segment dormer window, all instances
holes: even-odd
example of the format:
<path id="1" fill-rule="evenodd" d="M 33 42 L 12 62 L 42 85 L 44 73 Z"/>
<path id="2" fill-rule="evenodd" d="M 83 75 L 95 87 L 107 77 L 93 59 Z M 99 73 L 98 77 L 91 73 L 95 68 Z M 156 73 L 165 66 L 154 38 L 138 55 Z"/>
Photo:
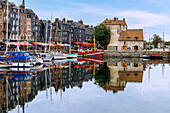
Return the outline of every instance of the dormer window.
<path id="1" fill-rule="evenodd" d="M 106 25 L 106 21 L 104 24 Z"/>
<path id="2" fill-rule="evenodd" d="M 135 37 L 136 40 L 138 40 L 138 37 Z"/>
<path id="3" fill-rule="evenodd" d="M 108 24 L 111 24 L 111 22 L 108 22 Z"/>
<path id="4" fill-rule="evenodd" d="M 130 40 L 130 37 L 127 37 L 128 40 Z"/>

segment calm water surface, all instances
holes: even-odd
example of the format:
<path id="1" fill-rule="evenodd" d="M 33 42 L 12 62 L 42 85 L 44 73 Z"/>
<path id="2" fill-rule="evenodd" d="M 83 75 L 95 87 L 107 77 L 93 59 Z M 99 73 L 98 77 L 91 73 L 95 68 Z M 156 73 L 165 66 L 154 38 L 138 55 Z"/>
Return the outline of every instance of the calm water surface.
<path id="1" fill-rule="evenodd" d="M 148 113 L 152 112 L 157 113 L 169 113 L 170 109 L 170 67 L 168 63 L 154 63 L 157 62 L 164 62 L 162 61 L 140 61 L 136 62 L 128 61 L 119 61 L 117 62 L 108 62 L 103 65 L 90 62 L 76 63 L 66 63 L 61 65 L 53 66 L 49 69 L 49 66 L 45 66 L 40 70 L 34 70 L 30 72 L 29 81 L 25 81 L 16 82 L 16 79 L 12 78 L 8 76 L 8 84 L 10 87 L 8 93 L 9 93 L 8 106 L 9 113 L 24 113 L 52 113 L 56 112 L 61 113 L 114 113 Z M 1 90 L 1 112 L 5 112 L 6 106 L 5 102 L 7 102 L 5 96 L 3 98 L 2 95 L 5 95 L 7 90 Z M 1 88 L 3 84 L 6 87 L 5 77 L 1 77 Z"/>

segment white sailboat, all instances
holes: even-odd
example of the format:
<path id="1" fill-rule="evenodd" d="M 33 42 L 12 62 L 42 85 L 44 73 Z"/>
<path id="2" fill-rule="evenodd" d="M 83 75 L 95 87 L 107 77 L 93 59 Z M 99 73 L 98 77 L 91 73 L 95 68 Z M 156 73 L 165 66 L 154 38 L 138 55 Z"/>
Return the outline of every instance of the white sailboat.
<path id="1" fill-rule="evenodd" d="M 52 61 L 52 57 L 50 53 L 47 53 L 44 55 L 43 62 L 51 62 Z M 47 18 L 46 27 L 46 34 L 45 47 L 45 53 L 47 49 L 47 44 L 48 46 L 47 42 L 47 38 L 48 34 L 47 35 L 48 29 L 48 20 Z"/>
<path id="2" fill-rule="evenodd" d="M 65 54 L 60 53 L 62 52 L 62 20 L 61 22 L 61 26 L 60 39 L 60 52 L 59 54 L 57 49 L 56 51 L 57 52 L 53 54 L 54 56 L 54 60 L 60 60 L 67 59 L 67 55 Z M 57 26 L 56 33 L 56 45 L 58 42 L 58 22 L 57 24 L 56 28 Z"/>

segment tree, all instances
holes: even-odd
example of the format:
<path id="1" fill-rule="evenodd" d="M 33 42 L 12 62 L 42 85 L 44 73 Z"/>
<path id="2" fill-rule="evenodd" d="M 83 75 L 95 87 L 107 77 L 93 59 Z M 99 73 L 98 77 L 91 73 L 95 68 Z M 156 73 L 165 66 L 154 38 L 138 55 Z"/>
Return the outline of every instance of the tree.
<path id="1" fill-rule="evenodd" d="M 102 46 L 105 47 L 107 47 L 108 43 L 109 45 L 110 31 L 107 27 L 108 26 L 102 25 L 98 25 L 100 26 L 96 26 L 95 29 L 94 27 L 95 31 L 94 33 L 96 41 Z"/>
<path id="2" fill-rule="evenodd" d="M 161 43 L 162 42 L 162 38 L 158 35 L 154 34 L 153 37 L 153 42 L 152 40 L 153 45 L 157 48 L 158 43 Z"/>
<path id="3" fill-rule="evenodd" d="M 166 41 L 168 42 L 165 42 L 165 45 L 170 45 L 170 41 Z"/>

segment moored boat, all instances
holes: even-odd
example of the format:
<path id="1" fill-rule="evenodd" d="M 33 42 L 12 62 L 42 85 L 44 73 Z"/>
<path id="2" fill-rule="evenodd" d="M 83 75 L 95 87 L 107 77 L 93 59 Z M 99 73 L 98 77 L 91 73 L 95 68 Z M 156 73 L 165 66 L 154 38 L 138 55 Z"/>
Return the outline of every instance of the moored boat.
<path id="1" fill-rule="evenodd" d="M 6 56 L 3 58 L 2 59 L 2 60 L 7 61 L 13 62 L 12 63 L 11 67 L 13 68 L 16 67 L 18 68 L 19 67 L 23 68 L 21 67 L 27 68 L 32 67 L 30 58 L 29 53 L 30 52 L 21 51 L 17 51 L 19 52 L 7 52 Z"/>

